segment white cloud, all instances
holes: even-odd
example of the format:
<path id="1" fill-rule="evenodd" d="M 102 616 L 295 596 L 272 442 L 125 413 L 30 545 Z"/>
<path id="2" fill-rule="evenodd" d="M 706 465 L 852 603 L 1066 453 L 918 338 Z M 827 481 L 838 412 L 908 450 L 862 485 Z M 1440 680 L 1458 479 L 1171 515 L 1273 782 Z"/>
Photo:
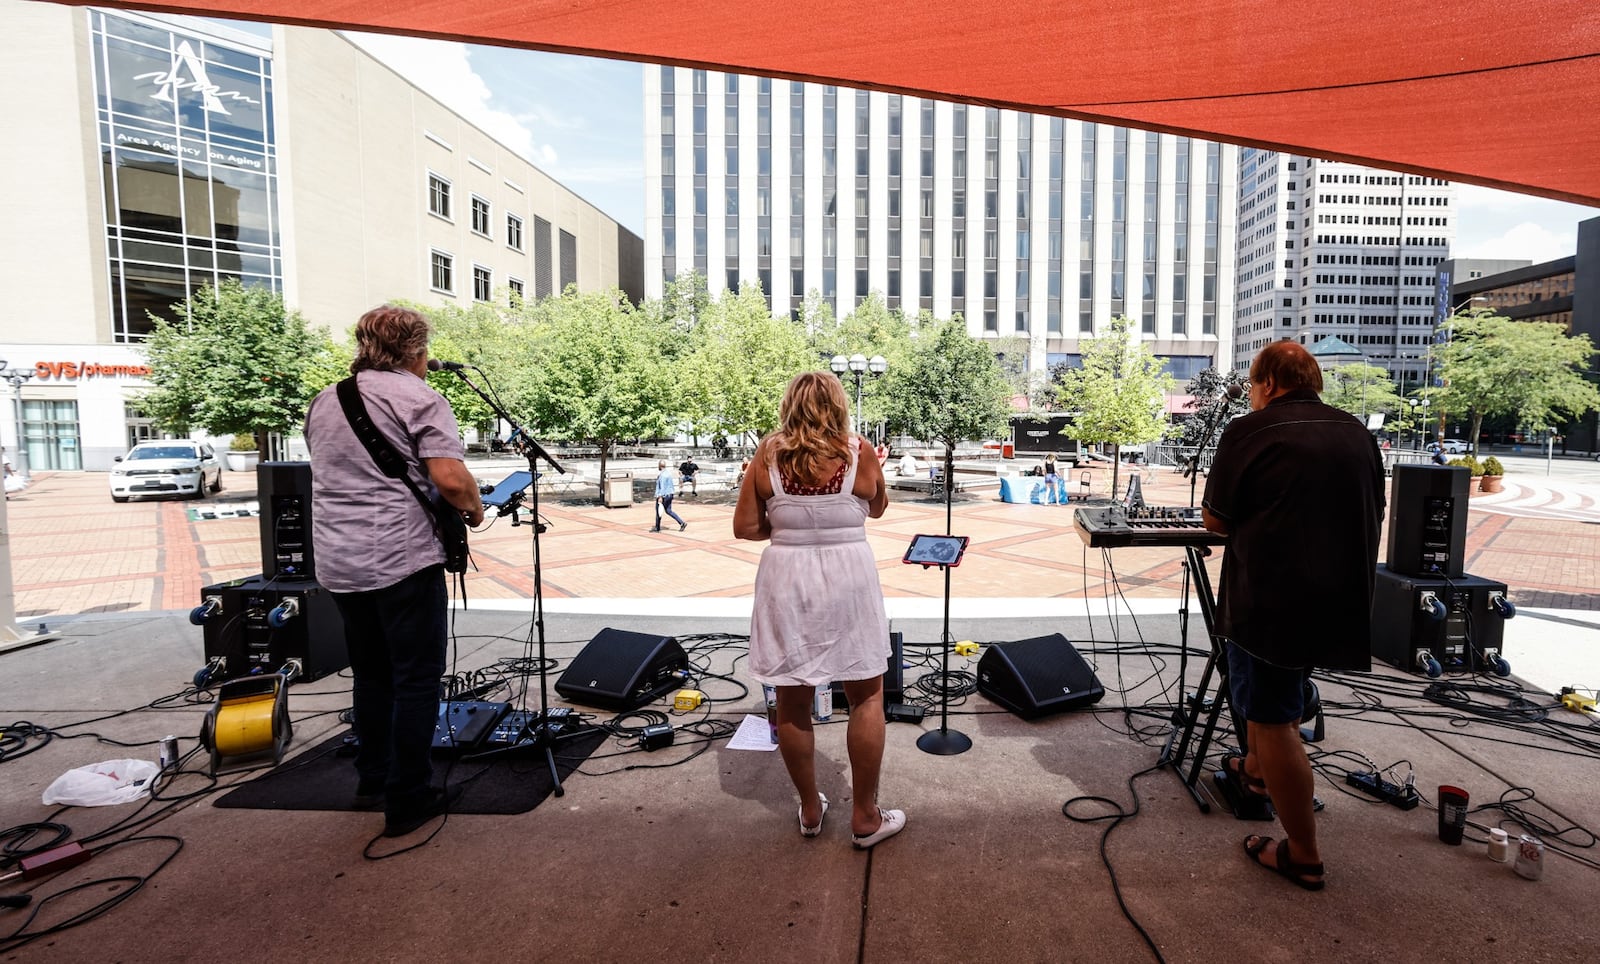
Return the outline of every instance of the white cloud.
<path id="1" fill-rule="evenodd" d="M 1577 222 L 1600 214 L 1596 209 L 1527 195 L 1462 184 L 1457 187 L 1457 237 L 1451 253 L 1453 257 L 1527 260 L 1537 264 L 1574 255 L 1576 248 Z"/>
<path id="2" fill-rule="evenodd" d="M 1491 259 L 1525 259 L 1537 264 L 1571 256 L 1576 251 L 1576 231 L 1557 231 L 1533 222 L 1520 222 L 1499 235 L 1478 240 L 1469 247 L 1463 247 L 1457 257 Z"/>
<path id="3" fill-rule="evenodd" d="M 379 34 L 347 32 L 345 36 L 425 92 L 531 162 L 547 170 L 556 164 L 557 156 L 553 146 L 538 143 L 533 132 L 524 122 L 525 118 L 493 106 L 494 93 L 472 66 L 470 48 L 464 43 Z"/>

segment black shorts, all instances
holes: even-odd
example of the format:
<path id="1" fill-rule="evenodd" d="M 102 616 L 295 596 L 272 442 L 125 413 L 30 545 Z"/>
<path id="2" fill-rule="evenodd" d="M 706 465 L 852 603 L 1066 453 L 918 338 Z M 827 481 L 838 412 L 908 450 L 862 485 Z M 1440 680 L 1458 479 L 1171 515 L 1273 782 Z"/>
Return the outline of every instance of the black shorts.
<path id="1" fill-rule="evenodd" d="M 1304 686 L 1309 670 L 1300 668 L 1286 668 L 1259 660 L 1230 640 L 1226 644 L 1229 685 L 1235 711 L 1247 721 L 1265 725 L 1300 723 L 1304 714 Z"/>

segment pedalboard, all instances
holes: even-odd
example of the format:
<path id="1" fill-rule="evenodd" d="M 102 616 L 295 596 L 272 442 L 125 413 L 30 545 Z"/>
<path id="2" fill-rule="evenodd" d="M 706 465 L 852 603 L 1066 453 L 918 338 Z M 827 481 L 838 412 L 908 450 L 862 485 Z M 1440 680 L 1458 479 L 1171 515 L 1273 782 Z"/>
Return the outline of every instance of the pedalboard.
<path id="1" fill-rule="evenodd" d="M 1420 805 L 1420 798 L 1413 787 L 1402 787 L 1386 781 L 1378 773 L 1357 773 L 1353 772 L 1346 775 L 1346 783 L 1350 786 L 1400 809 L 1409 811 Z"/>
<path id="2" fill-rule="evenodd" d="M 507 713 L 500 719 L 489 733 L 484 742 L 486 748 L 500 748 L 533 742 L 536 735 L 535 730 L 540 724 L 540 716 L 537 710 L 515 710 Z M 576 727 L 579 721 L 577 712 L 569 707 L 549 707 L 547 717 L 549 730 L 552 736 L 559 736 Z"/>
<path id="3" fill-rule="evenodd" d="M 433 740 L 433 748 L 464 750 L 475 748 L 491 731 L 509 709 L 509 704 L 502 702 L 486 702 L 470 700 L 440 702 Z"/>
<path id="4" fill-rule="evenodd" d="M 887 722 L 906 722 L 916 724 L 921 723 L 926 714 L 926 708 L 916 705 L 897 703 L 888 703 L 885 707 L 886 718 Z"/>

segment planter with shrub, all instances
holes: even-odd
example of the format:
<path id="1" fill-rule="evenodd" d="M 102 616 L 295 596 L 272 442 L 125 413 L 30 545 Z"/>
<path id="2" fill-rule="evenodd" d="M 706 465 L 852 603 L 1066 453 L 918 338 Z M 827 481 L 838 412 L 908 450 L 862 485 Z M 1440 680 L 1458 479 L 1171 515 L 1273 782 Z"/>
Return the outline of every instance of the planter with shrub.
<path id="1" fill-rule="evenodd" d="M 1480 491 L 1486 493 L 1493 493 L 1502 491 L 1503 487 L 1502 481 L 1504 472 L 1503 466 L 1495 456 L 1489 456 L 1482 462 L 1482 471 L 1479 486 Z"/>
<path id="2" fill-rule="evenodd" d="M 254 436 L 249 434 L 240 433 L 234 435 L 225 458 L 229 470 L 238 472 L 254 470 L 258 464 L 259 456 Z"/>

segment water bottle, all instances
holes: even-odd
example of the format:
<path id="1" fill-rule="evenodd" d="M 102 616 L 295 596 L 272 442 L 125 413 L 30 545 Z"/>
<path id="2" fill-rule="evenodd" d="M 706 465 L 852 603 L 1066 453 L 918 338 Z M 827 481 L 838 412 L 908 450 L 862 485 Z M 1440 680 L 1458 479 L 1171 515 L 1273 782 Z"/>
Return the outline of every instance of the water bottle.
<path id="1" fill-rule="evenodd" d="M 815 690 L 813 713 L 816 722 L 828 722 L 831 718 L 833 706 L 831 683 L 825 683 L 817 686 Z"/>
<path id="2" fill-rule="evenodd" d="M 773 745 L 778 745 L 777 709 L 776 692 L 774 686 L 763 684 L 763 689 L 770 740 Z"/>

